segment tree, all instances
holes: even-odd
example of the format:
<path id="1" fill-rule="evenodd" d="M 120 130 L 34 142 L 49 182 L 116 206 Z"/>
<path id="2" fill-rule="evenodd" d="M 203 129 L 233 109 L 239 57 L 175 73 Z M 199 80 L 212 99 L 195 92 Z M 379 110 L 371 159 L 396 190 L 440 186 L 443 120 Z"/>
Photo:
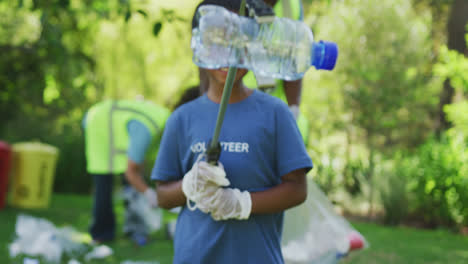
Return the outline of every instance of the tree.
<path id="1" fill-rule="evenodd" d="M 17 1 L 0 1 L 0 64 L 0 132 L 0 137 L 11 142 L 38 140 L 58 147 L 60 151 L 55 185 L 56 190 L 82 192 L 89 191 L 91 180 L 85 174 L 84 141 L 82 137 L 81 121 L 85 112 L 91 105 L 105 97 L 113 97 L 108 92 L 104 78 L 99 73 L 101 56 L 96 52 L 96 46 L 101 43 L 99 32 L 103 23 L 128 24 L 134 20 L 147 19 L 145 27 L 149 27 L 144 38 L 139 39 L 143 44 L 158 36 L 163 24 L 168 20 L 177 17 L 173 10 L 165 10 L 167 15 L 157 20 L 149 19 L 150 10 L 156 1 L 109 0 L 81 1 L 55 0 L 19 0 Z M 148 58 L 148 53 L 142 55 L 137 48 L 136 53 L 129 55 L 123 64 Z M 134 75 L 133 79 L 139 79 L 140 75 Z M 139 89 L 133 86 L 126 90 Z"/>
<path id="2" fill-rule="evenodd" d="M 448 48 L 466 56 L 468 56 L 468 50 L 464 36 L 467 31 L 465 27 L 468 22 L 468 1 L 464 0 L 454 0 L 451 7 L 450 16 L 447 25 L 448 40 L 447 43 Z M 447 119 L 444 109 L 445 105 L 450 104 L 455 93 L 455 88 L 451 85 L 450 80 L 446 80 L 444 83 L 443 89 L 440 95 L 438 114 L 438 118 L 437 135 L 451 126 L 449 121 Z"/>
<path id="3" fill-rule="evenodd" d="M 335 76 L 344 96 L 346 108 L 351 116 L 351 123 L 360 129 L 363 143 L 367 146 L 368 152 L 367 177 L 370 183 L 370 203 L 372 212 L 373 176 L 378 153 L 390 153 L 397 148 L 410 148 L 422 142 L 430 130 L 431 120 L 427 110 L 433 109 L 437 90 L 431 83 L 431 66 L 426 54 L 430 54 L 429 29 L 430 19 L 426 16 L 416 16 L 410 4 L 406 1 L 383 0 L 377 5 L 371 0 L 352 0 L 343 2 L 335 2 L 330 9 L 330 13 L 319 21 L 317 28 L 321 38 L 337 41 L 340 51 Z"/>
<path id="4" fill-rule="evenodd" d="M 468 110 L 468 100 L 465 98 L 468 93 L 468 57 L 454 50 L 444 46 L 441 53 L 440 60 L 434 67 L 434 73 L 446 81 L 449 82 L 451 87 L 460 95 L 456 102 L 445 105 L 444 110 L 446 117 L 454 126 L 448 131 L 452 136 L 457 135 L 460 137 L 468 144 L 468 115 L 466 114 Z M 468 40 L 468 32 L 464 37 Z M 466 26 L 468 29 L 468 24 Z"/>

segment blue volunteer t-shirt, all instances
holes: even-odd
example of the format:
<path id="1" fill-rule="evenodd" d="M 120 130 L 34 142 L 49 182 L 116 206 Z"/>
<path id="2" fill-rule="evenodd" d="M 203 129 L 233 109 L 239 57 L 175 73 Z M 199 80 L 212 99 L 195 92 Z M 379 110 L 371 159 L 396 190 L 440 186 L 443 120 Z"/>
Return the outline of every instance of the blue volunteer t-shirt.
<path id="1" fill-rule="evenodd" d="M 220 135 L 222 151 L 220 158 L 232 187 L 252 192 L 265 190 L 281 183 L 281 177 L 292 171 L 303 168 L 307 171 L 312 168 L 312 163 L 307 153 L 295 121 L 287 106 L 280 100 L 255 89 L 250 96 L 240 102 L 228 105 Z M 272 264 L 283 263 L 280 245 L 283 221 L 283 213 L 251 215 L 248 220 L 214 221 L 211 216 L 198 210 L 190 212 L 185 205 L 178 218 L 174 242 L 175 253 L 174 263 L 179 264 L 216 263 L 229 264 L 250 263 L 254 264 L 265 263 Z M 173 113 L 167 122 L 160 146 L 159 154 L 152 172 L 152 180 L 173 181 L 182 179 L 185 173 L 189 171 L 200 153 L 206 150 L 215 126 L 219 105 L 213 102 L 205 95 L 182 106 Z"/>

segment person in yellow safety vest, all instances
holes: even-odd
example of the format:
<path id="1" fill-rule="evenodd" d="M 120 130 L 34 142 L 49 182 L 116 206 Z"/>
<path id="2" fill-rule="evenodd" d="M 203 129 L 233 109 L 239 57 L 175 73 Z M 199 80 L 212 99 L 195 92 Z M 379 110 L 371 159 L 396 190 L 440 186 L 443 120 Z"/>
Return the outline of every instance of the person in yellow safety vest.
<path id="1" fill-rule="evenodd" d="M 150 164 L 154 162 L 165 122 L 171 113 L 168 109 L 143 100 L 107 100 L 90 107 L 83 120 L 83 125 L 85 133 L 85 149 L 87 164 L 87 171 L 93 178 L 95 186 L 92 223 L 89 231 L 94 241 L 101 242 L 109 241 L 115 239 L 115 228 L 116 224 L 112 200 L 113 179 L 114 175 L 125 175 L 122 180 L 125 187 L 125 191 L 129 190 L 135 193 L 141 192 L 151 206 L 157 207 L 157 196 L 153 188 L 148 187 L 143 177 L 143 164 L 146 159 Z M 129 213 L 127 203 L 124 227 L 124 233 L 141 245 L 146 243 L 146 239 L 149 232 L 140 219 L 134 214 Z"/>
<path id="2" fill-rule="evenodd" d="M 309 131 L 309 123 L 305 116 L 299 114 L 299 109 L 301 97 L 302 85 L 302 79 L 294 81 L 284 81 L 267 78 L 260 78 L 260 76 L 256 77 L 252 71 L 249 71 L 243 80 L 244 84 L 249 88 L 259 88 L 281 99 L 287 103 L 296 120 L 306 146 L 308 145 Z M 264 0 L 265 3 L 273 7 L 276 16 L 281 17 L 286 17 L 298 20 L 303 20 L 303 12 L 301 0 Z M 201 93 L 204 93 L 208 88 L 208 81 L 207 76 L 203 69 L 199 68 L 200 85 Z"/>

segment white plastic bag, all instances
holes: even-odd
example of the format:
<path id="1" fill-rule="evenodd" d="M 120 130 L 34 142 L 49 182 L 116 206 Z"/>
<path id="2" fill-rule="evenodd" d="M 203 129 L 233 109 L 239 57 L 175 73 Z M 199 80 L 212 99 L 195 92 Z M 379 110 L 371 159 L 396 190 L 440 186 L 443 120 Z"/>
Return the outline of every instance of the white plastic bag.
<path id="1" fill-rule="evenodd" d="M 43 219 L 21 214 L 18 216 L 15 229 L 16 233 L 16 238 L 9 246 L 10 257 L 13 258 L 20 254 L 42 257 L 49 262 L 56 263 L 60 262 L 63 253 L 74 254 L 83 252 L 85 249 L 84 245 L 76 241 L 75 238 L 79 236 L 79 233 L 70 227 L 57 228 L 50 222 L 44 219 Z"/>
<path id="2" fill-rule="evenodd" d="M 162 224 L 162 214 L 159 208 L 152 208 L 144 195 L 131 187 L 128 187 L 123 190 L 122 194 L 124 199 L 128 202 L 127 214 L 133 214 L 138 215 L 150 232 L 156 231 L 160 229 Z M 128 225 L 139 224 L 141 223 L 124 223 Z"/>
<path id="3" fill-rule="evenodd" d="M 337 263 L 341 256 L 347 255 L 352 250 L 366 247 L 367 243 L 362 235 L 356 230 L 342 217 L 335 212 L 332 205 L 325 195 L 312 180 L 308 180 L 308 196 L 306 201 L 300 206 L 290 209 L 285 212 L 284 225 L 282 243 L 282 253 L 287 264 L 330 264 Z"/>

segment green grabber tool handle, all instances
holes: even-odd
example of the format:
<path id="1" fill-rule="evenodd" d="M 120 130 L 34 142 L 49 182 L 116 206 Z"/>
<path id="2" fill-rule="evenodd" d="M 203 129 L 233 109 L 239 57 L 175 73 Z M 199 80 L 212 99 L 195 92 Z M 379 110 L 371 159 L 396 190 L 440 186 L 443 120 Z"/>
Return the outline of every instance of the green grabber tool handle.
<path id="1" fill-rule="evenodd" d="M 231 94 L 234 81 L 237 71 L 237 67 L 229 67 L 229 68 L 221 100 L 217 117 L 215 129 L 212 137 L 209 143 L 209 146 L 206 153 L 207 157 L 207 162 L 214 165 L 217 165 L 221 152 L 221 146 L 219 141 L 219 137 L 227 106 Z M 242 0 L 239 12 L 239 16 L 244 16 L 245 12 L 246 0 Z"/>

